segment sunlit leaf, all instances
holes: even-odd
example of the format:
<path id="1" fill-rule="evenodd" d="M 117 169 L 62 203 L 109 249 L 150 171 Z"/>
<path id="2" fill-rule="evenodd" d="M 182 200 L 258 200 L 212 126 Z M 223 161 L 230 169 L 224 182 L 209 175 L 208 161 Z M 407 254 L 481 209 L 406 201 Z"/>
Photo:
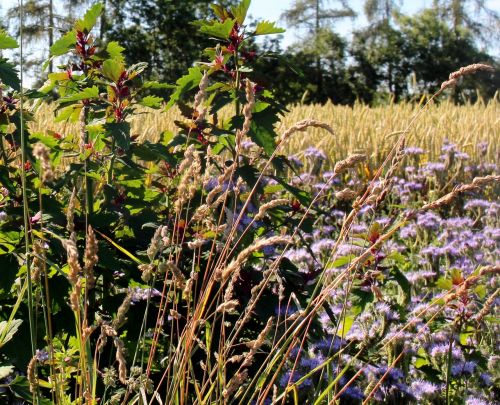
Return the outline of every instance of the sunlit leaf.
<path id="1" fill-rule="evenodd" d="M 200 67 L 193 67 L 188 69 L 188 73 L 180 78 L 176 82 L 176 89 L 171 96 L 169 101 L 167 105 L 167 109 L 171 107 L 181 98 L 183 94 L 199 85 L 202 77 L 202 73 Z"/>
<path id="2" fill-rule="evenodd" d="M 11 374 L 14 369 L 14 367 L 12 366 L 0 366 L 0 380 L 4 379 L 5 378 Z"/>
<path id="3" fill-rule="evenodd" d="M 98 17 L 100 16 L 103 10 L 103 3 L 96 3 L 87 10 L 83 18 L 75 23 L 75 28 L 78 30 L 86 33 L 90 32 L 97 22 Z"/>
<path id="4" fill-rule="evenodd" d="M 117 82 L 122 74 L 125 70 L 123 63 L 118 60 L 114 59 L 108 59 L 103 62 L 102 67 L 102 72 L 105 77 L 113 81 L 113 82 Z"/>
<path id="5" fill-rule="evenodd" d="M 138 103 L 141 105 L 152 108 L 160 108 L 163 102 L 164 101 L 162 97 L 152 96 L 146 96 Z"/>
<path id="6" fill-rule="evenodd" d="M 76 42 L 76 30 L 72 30 L 67 33 L 54 43 L 50 48 L 50 55 L 55 56 L 60 56 L 66 53 L 75 46 Z"/>
<path id="7" fill-rule="evenodd" d="M 0 347 L 4 346 L 4 345 L 12 339 L 19 328 L 23 321 L 20 319 L 13 319 L 11 322 L 5 321 L 0 322 Z"/>
<path id="8" fill-rule="evenodd" d="M 4 30 L 0 30 L 0 49 L 14 49 L 19 47 L 17 41 L 13 38 L 6 32 Z"/>
<path id="9" fill-rule="evenodd" d="M 228 39 L 236 21 L 232 19 L 227 19 L 223 22 L 215 21 L 208 22 L 204 22 L 200 27 L 200 32 L 209 36 L 217 38 L 226 40 Z"/>
<path id="10" fill-rule="evenodd" d="M 262 35 L 275 34 L 284 33 L 286 30 L 282 28 L 276 26 L 274 22 L 265 21 L 265 20 L 258 23 L 254 32 L 254 35 Z"/>
<path id="11" fill-rule="evenodd" d="M 99 97 L 99 90 L 97 86 L 94 86 L 90 88 L 86 88 L 79 92 L 62 98 L 58 101 L 61 103 L 65 103 L 77 101 L 84 100 L 94 99 Z"/>
<path id="12" fill-rule="evenodd" d="M 118 61 L 123 62 L 124 60 L 123 51 L 126 49 L 120 45 L 119 44 L 119 43 L 115 41 L 110 41 L 112 42 L 109 42 L 106 48 L 106 50 L 108 54 L 110 59 L 114 59 Z"/>
<path id="13" fill-rule="evenodd" d="M 238 24 L 242 25 L 244 23 L 250 4 L 250 0 L 243 0 L 236 6 L 231 7 L 231 12 L 235 18 L 238 23 Z"/>

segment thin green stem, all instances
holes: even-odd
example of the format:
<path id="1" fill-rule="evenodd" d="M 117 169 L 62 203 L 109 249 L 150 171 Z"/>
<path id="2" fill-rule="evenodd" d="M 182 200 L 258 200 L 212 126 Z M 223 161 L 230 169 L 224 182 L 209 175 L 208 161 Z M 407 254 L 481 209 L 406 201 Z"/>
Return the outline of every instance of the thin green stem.
<path id="1" fill-rule="evenodd" d="M 29 218 L 29 209 L 28 205 L 26 171 L 27 153 L 26 149 L 27 143 L 27 139 L 24 126 L 24 115 L 23 117 L 24 105 L 23 74 L 24 63 L 23 46 L 23 27 L 24 23 L 23 6 L 23 0 L 19 0 L 20 41 L 20 95 L 19 128 L 21 135 L 21 174 L 24 226 L 25 255 L 27 275 L 28 293 L 28 312 L 30 332 L 31 352 L 32 356 L 35 356 L 36 350 L 36 338 L 34 322 L 33 305 L 33 292 L 31 268 L 30 263 L 30 250 L 29 229 L 30 225 Z M 33 392 L 33 401 L 38 404 L 38 391 Z"/>
<path id="2" fill-rule="evenodd" d="M 451 366 L 452 362 L 452 356 L 453 336 L 453 330 L 451 335 L 448 349 L 447 364 L 446 385 L 446 401 L 447 405 L 451 405 L 450 390 Z"/>

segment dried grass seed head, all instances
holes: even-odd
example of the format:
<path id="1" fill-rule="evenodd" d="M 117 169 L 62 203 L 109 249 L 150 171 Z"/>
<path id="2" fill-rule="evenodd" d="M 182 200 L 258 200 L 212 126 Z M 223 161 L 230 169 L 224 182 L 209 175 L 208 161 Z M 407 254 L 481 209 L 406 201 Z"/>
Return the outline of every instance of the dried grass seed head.
<path id="1" fill-rule="evenodd" d="M 306 119 L 296 123 L 285 131 L 282 134 L 278 142 L 280 144 L 289 139 L 292 134 L 299 131 L 304 131 L 310 127 L 320 128 L 324 129 L 333 135 L 335 134 L 332 128 L 327 124 L 323 122 L 317 120 L 311 119 Z"/>
<path id="2" fill-rule="evenodd" d="M 452 87 L 458 84 L 458 79 L 464 76 L 473 74 L 479 71 L 485 71 L 494 72 L 495 69 L 492 66 L 484 64 L 479 63 L 475 64 L 469 65 L 465 67 L 461 67 L 458 71 L 453 72 L 449 75 L 449 79 L 441 84 L 441 91 L 449 87 Z"/>
<path id="3" fill-rule="evenodd" d="M 364 162 L 367 158 L 365 154 L 352 154 L 345 159 L 338 162 L 336 164 L 334 168 L 334 172 L 335 174 L 339 174 L 343 172 L 349 168 L 351 168 L 362 162 Z"/>
<path id="4" fill-rule="evenodd" d="M 50 156 L 50 152 L 46 145 L 38 141 L 33 148 L 33 155 L 36 159 L 40 161 L 41 168 L 42 182 L 45 183 L 51 182 L 54 178 L 54 175 L 51 163 Z"/>
<path id="5" fill-rule="evenodd" d="M 220 269 L 217 273 L 216 277 L 224 282 L 230 277 L 234 280 L 239 276 L 240 269 L 251 255 L 255 252 L 260 250 L 265 247 L 273 245 L 284 244 L 292 244 L 292 239 L 287 236 L 272 236 L 274 237 L 260 239 L 256 240 L 253 244 L 241 251 L 235 259 L 228 264 L 225 268 Z"/>

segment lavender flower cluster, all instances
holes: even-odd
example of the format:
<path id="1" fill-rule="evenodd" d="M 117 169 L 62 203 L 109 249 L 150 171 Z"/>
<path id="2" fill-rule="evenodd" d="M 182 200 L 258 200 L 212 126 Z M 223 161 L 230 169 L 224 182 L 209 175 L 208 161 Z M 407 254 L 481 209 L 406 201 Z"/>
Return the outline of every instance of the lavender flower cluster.
<path id="1" fill-rule="evenodd" d="M 339 239 L 344 221 L 352 209 L 352 201 L 338 199 L 338 192 L 347 188 L 362 196 L 369 179 L 364 170 L 352 169 L 347 173 L 329 180 L 332 172 L 316 173 L 312 170 L 297 172 L 293 180 L 294 185 L 309 189 L 313 195 L 323 188 L 321 197 L 313 208 L 320 212 L 312 232 L 301 232 L 302 243 L 284 254 L 313 285 L 316 279 L 310 275 L 323 274 L 327 281 L 343 279 L 329 292 L 328 309 L 318 314 L 323 338 L 311 338 L 291 353 L 279 382 L 281 387 L 298 383 L 303 401 L 317 397 L 332 381 L 336 381 L 333 393 L 342 405 L 360 403 L 368 399 L 374 403 L 421 404 L 447 403 L 490 404 L 500 403 L 500 357 L 496 355 L 500 347 L 498 317 L 500 280 L 495 276 L 480 278 L 466 290 L 448 299 L 443 298 L 468 278 L 475 276 L 482 267 L 500 265 L 500 219 L 499 184 L 462 196 L 452 204 L 437 211 L 427 211 L 406 222 L 391 239 L 378 248 L 372 247 L 378 237 L 404 218 L 405 213 L 445 194 L 458 184 L 470 183 L 474 177 L 499 173 L 496 163 L 474 162 L 455 144 L 445 141 L 439 161 L 426 161 L 426 152 L 419 148 L 407 148 L 402 165 L 384 202 L 375 209 L 362 207 L 345 238 Z M 352 260 L 368 249 L 372 256 L 342 279 Z M 308 149 L 304 156 L 304 166 L 297 160 L 295 168 L 307 167 L 307 159 L 314 158 L 324 162 L 325 152 Z M 482 152 L 489 147 L 482 143 L 477 146 Z"/>

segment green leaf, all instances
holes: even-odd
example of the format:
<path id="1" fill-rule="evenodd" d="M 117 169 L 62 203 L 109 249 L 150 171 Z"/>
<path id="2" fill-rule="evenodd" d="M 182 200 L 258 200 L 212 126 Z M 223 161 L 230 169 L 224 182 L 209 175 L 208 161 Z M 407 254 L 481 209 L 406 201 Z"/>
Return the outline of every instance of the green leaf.
<path id="1" fill-rule="evenodd" d="M 159 81 L 145 81 L 142 87 L 146 89 L 150 88 L 151 89 L 169 89 L 177 87 L 175 86 L 170 84 L 158 82 Z"/>
<path id="2" fill-rule="evenodd" d="M 425 351 L 422 347 L 420 347 L 417 352 L 417 357 L 414 364 L 417 369 L 418 367 L 418 369 L 424 366 L 432 364 L 427 360 L 427 355 Z"/>
<path id="3" fill-rule="evenodd" d="M 98 17 L 101 15 L 103 8 L 103 3 L 97 3 L 90 7 L 84 15 L 83 19 L 76 22 L 75 27 L 77 30 L 82 31 L 87 33 L 90 32 L 97 22 Z"/>
<path id="4" fill-rule="evenodd" d="M 30 390 L 30 385 L 27 378 L 23 376 L 18 376 L 8 384 L 9 388 L 14 394 L 16 397 L 24 399 L 26 402 L 23 403 L 32 403 L 33 395 Z M 50 400 L 45 398 L 39 398 L 36 402 L 40 405 L 49 405 L 54 402 Z"/>
<path id="5" fill-rule="evenodd" d="M 99 90 L 97 86 L 94 86 L 90 88 L 86 88 L 79 92 L 62 98 L 58 101 L 61 103 L 65 103 L 84 100 L 99 98 Z"/>
<path id="6" fill-rule="evenodd" d="M 0 380 L 4 379 L 5 378 L 10 374 L 11 374 L 14 369 L 14 367 L 12 366 L 0 366 Z"/>
<path id="7" fill-rule="evenodd" d="M 13 89 L 19 91 L 20 89 L 20 81 L 18 76 L 18 72 L 13 64 L 10 63 L 5 59 L 0 58 L 0 80 L 5 84 L 9 86 Z"/>
<path id="8" fill-rule="evenodd" d="M 337 335 L 343 338 L 345 338 L 345 337 L 351 328 L 354 322 L 355 318 L 354 316 L 346 316 L 345 317 L 342 321 L 338 330 Z"/>
<path id="9" fill-rule="evenodd" d="M 264 20 L 258 23 L 254 32 L 254 35 L 264 35 L 273 34 L 284 33 L 286 30 L 282 28 L 276 26 L 274 22 L 272 22 Z"/>
<path id="10" fill-rule="evenodd" d="M 16 40 L 3 30 L 0 30 L 0 49 L 14 49 L 19 47 L 19 46 Z"/>
<path id="11" fill-rule="evenodd" d="M 228 39 L 235 23 L 235 20 L 231 19 L 227 19 L 223 22 L 215 21 L 203 22 L 200 27 L 200 32 L 207 35 L 217 38 L 221 39 L 226 40 Z"/>
<path id="12" fill-rule="evenodd" d="M 243 0 L 236 6 L 231 7 L 231 11 L 232 13 L 239 25 L 241 25 L 244 23 L 251 1 L 249 0 Z"/>
<path id="13" fill-rule="evenodd" d="M 130 148 L 130 123 L 126 122 L 122 122 L 118 123 L 107 123 L 104 125 L 105 129 L 115 140 L 117 147 L 127 150 Z"/>
<path id="14" fill-rule="evenodd" d="M 398 268 L 394 267 L 393 267 L 390 272 L 391 275 L 401 288 L 404 294 L 404 300 L 407 304 L 408 303 L 411 295 L 411 285 L 407 278 L 406 277 Z"/>
<path id="15" fill-rule="evenodd" d="M 19 319 L 13 319 L 11 322 L 5 321 L 0 322 L 0 347 L 4 346 L 4 345 L 12 339 L 14 335 L 17 331 L 23 320 Z"/>
<path id="16" fill-rule="evenodd" d="M 119 43 L 115 41 L 110 41 L 112 42 L 109 42 L 106 48 L 106 50 L 108 54 L 110 59 L 114 59 L 120 62 L 124 62 L 124 57 L 122 53 L 126 49 L 120 45 L 119 44 Z"/>
<path id="17" fill-rule="evenodd" d="M 250 137 L 255 143 L 263 148 L 267 155 L 271 156 L 274 151 L 276 146 L 275 141 L 275 134 L 274 130 L 266 126 L 258 125 L 252 120 L 249 133 Z"/>
<path id="18" fill-rule="evenodd" d="M 114 59 L 108 59 L 103 62 L 102 67 L 102 72 L 104 76 L 114 82 L 118 81 L 121 75 L 125 70 L 123 63 L 118 60 Z"/>
<path id="19" fill-rule="evenodd" d="M 440 277 L 436 283 L 439 288 L 446 290 L 450 290 L 453 286 L 452 280 L 442 277 Z"/>
<path id="20" fill-rule="evenodd" d="M 477 294 L 480 299 L 484 299 L 487 293 L 487 290 L 485 285 L 481 284 L 479 285 L 478 285 L 474 288 L 474 292 Z"/>
<path id="21" fill-rule="evenodd" d="M 55 123 L 62 122 L 68 120 L 75 122 L 74 118 L 79 116 L 81 109 L 81 105 L 79 109 L 76 105 L 71 105 L 60 109 L 58 114 L 54 120 Z"/>
<path id="22" fill-rule="evenodd" d="M 341 267 L 350 263 L 356 258 L 356 255 L 351 255 L 342 256 L 336 259 L 333 263 L 329 264 L 328 268 L 336 268 Z"/>
<path id="23" fill-rule="evenodd" d="M 109 237 L 102 233 L 97 230 L 95 230 L 99 235 L 105 239 L 116 248 L 131 259 L 136 263 L 139 264 L 143 264 L 143 262 L 126 249 L 114 241 Z"/>
<path id="24" fill-rule="evenodd" d="M 231 17 L 226 9 L 221 5 L 215 4 L 211 4 L 211 6 L 210 6 L 214 12 L 214 13 L 220 20 L 224 20 Z"/>
<path id="25" fill-rule="evenodd" d="M 202 73 L 200 68 L 196 66 L 196 67 L 189 68 L 188 73 L 177 80 L 176 83 L 177 84 L 176 89 L 171 96 L 169 101 L 167 105 L 167 110 L 171 107 L 181 98 L 183 94 L 199 85 L 202 78 Z"/>
<path id="26" fill-rule="evenodd" d="M 160 108 L 163 101 L 164 101 L 162 97 L 152 96 L 146 96 L 138 103 L 141 105 L 152 108 Z"/>
<path id="27" fill-rule="evenodd" d="M 76 30 L 72 30 L 67 33 L 54 43 L 50 48 L 50 56 L 60 56 L 66 53 L 76 45 Z"/>
<path id="28" fill-rule="evenodd" d="M 168 148 L 160 143 L 152 143 L 146 140 L 146 141 L 134 145 L 132 151 L 133 154 L 138 157 L 142 160 L 147 161 L 163 160 L 166 161 L 172 165 L 175 165 L 176 163 L 172 156 L 169 152 Z"/>
<path id="29" fill-rule="evenodd" d="M 279 176 L 270 176 L 280 184 L 299 201 L 302 205 L 306 206 L 306 207 L 310 205 L 312 199 L 310 195 L 305 191 L 295 187 L 288 184 L 286 180 L 283 179 Z"/>

